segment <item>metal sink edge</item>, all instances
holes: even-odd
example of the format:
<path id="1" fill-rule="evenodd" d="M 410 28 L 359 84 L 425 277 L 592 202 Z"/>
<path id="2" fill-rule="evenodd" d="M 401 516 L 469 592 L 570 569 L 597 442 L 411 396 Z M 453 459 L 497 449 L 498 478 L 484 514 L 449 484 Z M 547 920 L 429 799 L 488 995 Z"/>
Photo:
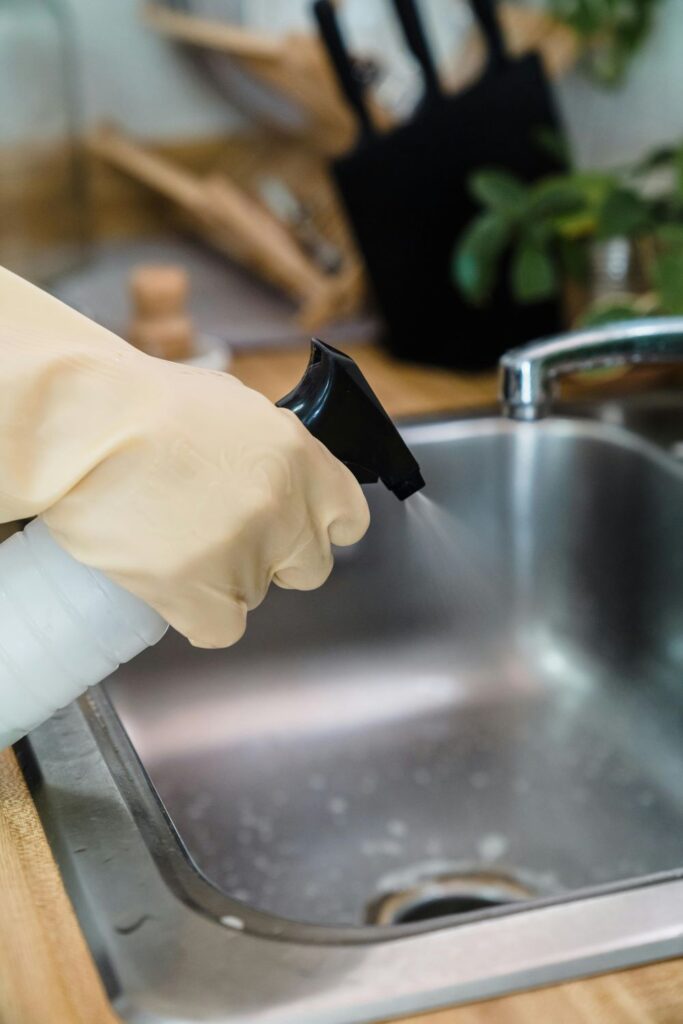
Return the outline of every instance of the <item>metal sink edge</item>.
<path id="1" fill-rule="evenodd" d="M 247 909 L 214 887 L 192 863 L 162 807 L 104 692 L 97 688 L 78 703 L 65 709 L 21 743 L 18 752 L 68 891 L 114 1006 L 125 1019 L 143 1024 L 206 1020 L 231 1024 L 256 1021 L 274 1024 L 349 1024 L 382 1019 L 490 997 L 571 978 L 683 955 L 683 869 L 549 900 L 439 922 L 391 929 L 305 926 Z M 680 473 L 675 461 L 650 442 L 616 427 L 571 421 L 571 430 L 614 431 L 623 443 L 646 448 L 650 457 Z M 466 420 L 410 426 L 437 436 L 470 429 Z M 518 429 L 493 418 L 475 429 Z"/>
<path id="2" fill-rule="evenodd" d="M 286 928 L 274 918 L 267 936 L 241 905 L 216 890 L 191 866 L 171 828 L 158 829 L 163 812 L 158 806 L 153 845 L 144 838 L 139 820 L 148 812 L 130 796 L 136 790 L 145 802 L 156 800 L 142 773 L 121 783 L 120 739 L 108 736 L 106 697 L 96 692 L 59 713 L 20 745 L 20 758 L 68 892 L 114 1007 L 125 1019 L 140 1024 L 206 1020 L 228 1024 L 262 1021 L 272 1024 L 355 1024 L 405 1015 L 683 955 L 683 871 L 636 880 L 631 888 L 624 886 L 523 907 L 515 912 L 495 912 L 430 928 L 425 925 L 386 930 L 328 929 L 323 926 Z"/>

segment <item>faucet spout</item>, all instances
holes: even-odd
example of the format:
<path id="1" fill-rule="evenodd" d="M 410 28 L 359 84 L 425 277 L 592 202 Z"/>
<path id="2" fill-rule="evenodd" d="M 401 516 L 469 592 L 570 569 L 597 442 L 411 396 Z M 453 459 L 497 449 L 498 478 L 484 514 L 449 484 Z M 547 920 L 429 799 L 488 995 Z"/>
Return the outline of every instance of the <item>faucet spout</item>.
<path id="1" fill-rule="evenodd" d="M 683 317 L 663 317 L 624 321 L 604 327 L 580 331 L 537 341 L 510 351 L 500 360 L 500 396 L 504 414 L 512 419 L 528 421 L 542 418 L 550 413 L 557 382 L 562 376 L 593 369 L 631 365 L 676 362 L 683 361 Z"/>

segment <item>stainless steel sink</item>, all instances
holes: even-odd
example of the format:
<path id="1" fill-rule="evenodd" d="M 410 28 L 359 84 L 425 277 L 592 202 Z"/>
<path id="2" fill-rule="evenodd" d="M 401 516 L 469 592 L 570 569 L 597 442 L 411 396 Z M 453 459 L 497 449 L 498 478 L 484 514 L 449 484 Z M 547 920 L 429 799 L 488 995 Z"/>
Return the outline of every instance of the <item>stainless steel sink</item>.
<path id="1" fill-rule="evenodd" d="M 175 635 L 121 671 L 106 686 L 34 733 L 22 754 L 60 864 L 113 996 L 129 1019 L 297 1022 L 366 1021 L 683 952 L 683 468 L 670 453 L 683 432 L 681 399 L 656 413 L 646 439 L 609 422 L 652 423 L 641 404 L 592 407 L 596 422 L 562 417 L 527 425 L 488 417 L 417 424 L 404 431 L 429 483 L 426 492 L 402 505 L 377 487 L 370 490 L 374 524 L 363 543 L 339 555 L 336 571 L 321 592 L 306 594 L 274 592 L 252 618 L 246 640 L 227 652 L 197 652 Z"/>

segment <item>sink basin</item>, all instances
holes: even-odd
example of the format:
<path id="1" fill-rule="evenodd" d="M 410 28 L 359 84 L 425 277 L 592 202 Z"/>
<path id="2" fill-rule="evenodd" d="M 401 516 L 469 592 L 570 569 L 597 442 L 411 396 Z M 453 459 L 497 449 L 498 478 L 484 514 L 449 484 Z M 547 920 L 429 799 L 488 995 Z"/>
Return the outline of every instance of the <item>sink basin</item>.
<path id="1" fill-rule="evenodd" d="M 404 430 L 429 487 L 403 505 L 378 487 L 369 490 L 374 524 L 362 543 L 338 554 L 336 571 L 321 592 L 304 594 L 274 591 L 251 619 L 247 637 L 229 652 L 199 652 L 174 635 L 118 672 L 106 685 L 35 732 L 22 751 L 26 770 L 78 911 L 120 1012 L 135 1020 L 366 1021 L 683 952 L 683 469 L 668 452 L 683 429 L 681 404 L 666 414 L 595 412 L 596 421 L 665 423 L 663 447 L 611 423 L 559 418 L 523 425 L 488 417 L 416 424 Z"/>

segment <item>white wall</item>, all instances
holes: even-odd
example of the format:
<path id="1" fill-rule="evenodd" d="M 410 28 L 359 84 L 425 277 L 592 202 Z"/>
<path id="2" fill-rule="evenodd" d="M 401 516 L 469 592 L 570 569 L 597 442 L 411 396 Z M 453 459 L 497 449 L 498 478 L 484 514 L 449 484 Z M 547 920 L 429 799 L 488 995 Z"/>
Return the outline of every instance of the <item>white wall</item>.
<path id="1" fill-rule="evenodd" d="M 70 9 L 76 29 L 82 64 L 88 120 L 109 116 L 126 124 L 132 132 L 150 133 L 158 137 L 205 135 L 240 121 L 214 89 L 171 42 L 161 39 L 139 21 L 138 13 L 142 0 L 62 0 Z M 394 86 L 411 90 L 412 63 L 399 44 L 400 36 L 386 0 L 344 0 L 344 16 L 352 43 L 382 59 L 389 52 L 395 72 L 392 79 Z M 310 0 L 241 0 L 249 9 L 249 23 L 270 32 L 297 30 L 311 26 Z M 437 51 L 444 52 L 445 40 L 454 38 L 470 21 L 468 10 L 456 0 L 427 0 L 426 12 L 431 25 L 448 28 L 436 41 Z M 231 8 L 230 0 L 202 0 L 200 6 L 211 15 Z"/>
<path id="2" fill-rule="evenodd" d="M 191 64 L 170 45 L 142 26 L 137 18 L 138 0 L 64 0 L 73 14 L 82 58 L 87 118 L 112 117 L 124 123 L 132 132 L 164 137 L 213 134 L 240 121 Z M 624 90 L 613 92 L 596 89 L 576 74 L 560 87 L 561 102 L 581 164 L 603 165 L 625 160 L 649 146 L 683 136 L 683 0 L 665 0 L 656 32 L 636 61 Z M 387 23 L 387 0 L 345 0 L 345 15 L 353 22 L 351 35 L 355 43 L 368 45 L 379 53 L 397 51 L 397 33 Z M 276 28 L 289 24 L 305 24 L 309 0 L 242 0 L 250 5 L 255 23 Z M 454 38 L 467 27 L 468 19 L 462 0 L 421 0 L 433 26 L 439 16 L 441 48 L 448 34 Z"/>
<path id="3" fill-rule="evenodd" d="M 104 117 L 116 119 L 133 132 L 163 138 L 210 135 L 236 123 L 238 118 L 205 79 L 177 49 L 142 25 L 137 15 L 141 0 L 63 0 L 71 11 L 76 31 L 81 60 L 86 116 L 89 122 Z"/>
<path id="4" fill-rule="evenodd" d="M 575 74 L 560 87 L 561 102 L 567 124 L 570 130 L 578 160 L 585 166 L 605 166 L 626 161 L 653 146 L 676 139 L 683 140 L 683 0 L 666 0 L 652 35 L 635 60 L 625 85 L 618 91 L 598 89 L 590 85 L 583 76 Z"/>

